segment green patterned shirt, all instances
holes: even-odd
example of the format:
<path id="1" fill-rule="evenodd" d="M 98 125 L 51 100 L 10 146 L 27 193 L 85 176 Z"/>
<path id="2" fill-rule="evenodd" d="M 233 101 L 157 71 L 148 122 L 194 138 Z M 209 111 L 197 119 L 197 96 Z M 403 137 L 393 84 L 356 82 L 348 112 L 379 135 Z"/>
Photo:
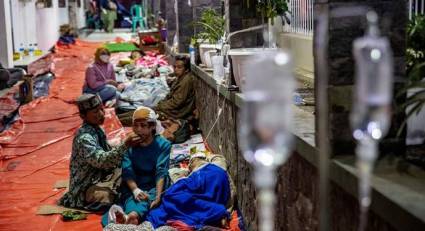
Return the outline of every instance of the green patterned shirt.
<path id="1" fill-rule="evenodd" d="M 105 133 L 100 127 L 83 123 L 83 124 L 76 134 L 73 141 L 72 151 L 70 163 L 70 180 L 69 191 L 60 199 L 59 204 L 66 207 L 83 208 L 86 206 L 85 199 L 85 191 L 91 186 L 101 182 L 118 167 L 120 166 L 124 154 L 127 149 L 125 145 L 120 145 L 116 148 L 112 148 L 108 145 Z"/>

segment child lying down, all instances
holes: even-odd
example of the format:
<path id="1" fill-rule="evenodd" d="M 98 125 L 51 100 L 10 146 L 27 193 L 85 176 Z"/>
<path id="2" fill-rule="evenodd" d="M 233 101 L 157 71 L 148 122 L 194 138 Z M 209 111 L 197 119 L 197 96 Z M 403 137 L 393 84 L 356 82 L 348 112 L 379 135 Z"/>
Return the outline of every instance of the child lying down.
<path id="1" fill-rule="evenodd" d="M 225 170 L 227 166 L 225 162 L 224 157 L 216 155 L 207 160 L 205 154 L 196 154 L 191 157 L 189 167 L 190 175 L 179 179 L 169 188 L 163 193 L 162 202 L 159 206 L 148 213 L 143 223 L 137 226 L 133 226 L 125 225 L 128 230 L 159 230 L 174 230 L 169 226 L 170 229 L 166 229 L 170 222 L 177 221 L 182 225 L 186 225 L 196 230 L 208 226 L 227 228 L 230 214 L 228 209 L 233 202 L 234 190 L 234 186 Z M 109 216 L 111 224 L 103 229 L 109 231 L 122 230 L 123 226 L 116 223 L 125 223 L 125 218 L 121 209 L 114 206 L 110 211 Z M 216 163 L 210 163 L 211 159 Z M 176 227 L 174 222 L 173 227 Z"/>

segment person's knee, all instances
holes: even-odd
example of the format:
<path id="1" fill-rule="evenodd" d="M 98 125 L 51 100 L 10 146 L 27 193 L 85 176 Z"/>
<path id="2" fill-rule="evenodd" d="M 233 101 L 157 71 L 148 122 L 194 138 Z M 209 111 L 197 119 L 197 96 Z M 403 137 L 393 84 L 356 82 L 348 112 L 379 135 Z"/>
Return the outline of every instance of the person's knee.
<path id="1" fill-rule="evenodd" d="M 100 95 L 103 101 L 106 101 L 111 99 L 115 97 L 117 93 L 117 88 L 111 85 L 107 85 L 100 91 Z"/>
<path id="2" fill-rule="evenodd" d="M 115 193 L 109 188 L 105 187 L 91 186 L 86 192 L 86 198 L 85 198 L 87 203 L 94 203 L 111 204 L 113 203 L 115 198 Z"/>
<path id="3" fill-rule="evenodd" d="M 148 211 L 149 203 L 148 201 L 137 201 L 133 198 L 129 198 L 126 202 L 124 208 L 125 213 L 128 214 L 132 212 L 134 212 L 140 215 L 141 216 L 145 215 Z"/>

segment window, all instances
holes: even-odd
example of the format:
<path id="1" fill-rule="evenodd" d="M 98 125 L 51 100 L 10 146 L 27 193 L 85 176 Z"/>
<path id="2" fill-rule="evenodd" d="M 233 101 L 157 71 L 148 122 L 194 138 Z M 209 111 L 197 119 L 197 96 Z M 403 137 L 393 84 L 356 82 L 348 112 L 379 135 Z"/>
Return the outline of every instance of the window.
<path id="1" fill-rule="evenodd" d="M 53 0 L 37 0 L 36 2 L 36 6 L 42 7 L 41 6 L 43 7 L 41 8 L 51 8 L 53 6 L 52 1 Z"/>
<path id="2" fill-rule="evenodd" d="M 66 6 L 66 0 L 59 0 L 58 4 L 59 2 L 59 8 L 65 8 Z"/>

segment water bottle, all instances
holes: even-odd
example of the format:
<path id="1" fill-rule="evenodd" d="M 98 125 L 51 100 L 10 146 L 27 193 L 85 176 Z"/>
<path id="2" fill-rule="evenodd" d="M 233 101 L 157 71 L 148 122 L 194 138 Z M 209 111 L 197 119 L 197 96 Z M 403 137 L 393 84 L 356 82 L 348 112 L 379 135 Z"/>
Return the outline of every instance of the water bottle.
<path id="1" fill-rule="evenodd" d="M 303 99 L 301 95 L 299 93 L 295 92 L 293 94 L 293 104 L 299 106 L 301 106 L 305 104 Z"/>
<path id="2" fill-rule="evenodd" d="M 34 54 L 35 56 L 40 55 L 39 48 L 38 49 L 38 45 L 39 44 L 35 43 L 33 48 L 34 50 Z"/>
<path id="3" fill-rule="evenodd" d="M 195 57 L 195 47 L 192 45 L 190 45 L 189 48 L 190 60 L 191 64 L 196 64 Z"/>
<path id="4" fill-rule="evenodd" d="M 25 49 L 22 43 L 20 45 L 19 52 L 22 59 L 25 55 Z"/>
<path id="5" fill-rule="evenodd" d="M 34 51 L 33 44 L 29 44 L 29 55 L 32 56 L 34 55 Z"/>

